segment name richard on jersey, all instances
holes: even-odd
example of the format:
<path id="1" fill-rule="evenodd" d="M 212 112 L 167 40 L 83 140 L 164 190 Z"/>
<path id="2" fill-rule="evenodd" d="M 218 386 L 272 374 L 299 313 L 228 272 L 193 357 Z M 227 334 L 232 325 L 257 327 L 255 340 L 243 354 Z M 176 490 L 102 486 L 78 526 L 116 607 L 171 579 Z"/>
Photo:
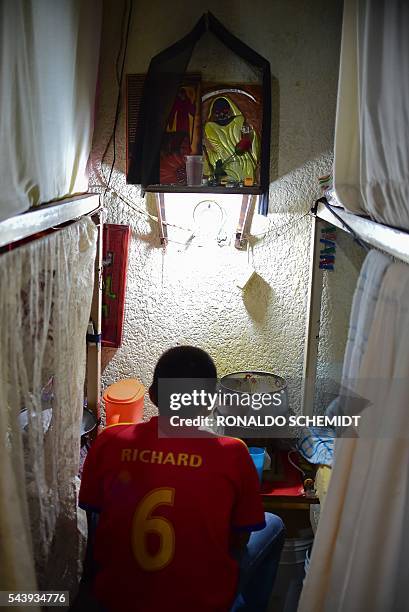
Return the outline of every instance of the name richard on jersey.
<path id="1" fill-rule="evenodd" d="M 184 452 L 176 453 L 147 449 L 123 448 L 121 451 L 121 461 L 126 462 L 136 462 L 138 461 L 143 463 L 165 465 L 171 465 L 183 467 L 191 467 L 196 468 L 201 466 L 203 462 L 202 455 L 183 453 Z"/>

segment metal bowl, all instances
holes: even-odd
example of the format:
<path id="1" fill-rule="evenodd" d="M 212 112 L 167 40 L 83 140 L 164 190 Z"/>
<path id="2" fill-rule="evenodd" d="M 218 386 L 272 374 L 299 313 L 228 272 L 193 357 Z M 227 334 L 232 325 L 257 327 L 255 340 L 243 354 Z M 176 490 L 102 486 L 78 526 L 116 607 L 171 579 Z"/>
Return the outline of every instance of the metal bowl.
<path id="1" fill-rule="evenodd" d="M 96 418 L 92 411 L 87 408 L 83 408 L 83 414 L 81 426 L 81 437 L 85 436 L 89 434 L 96 428 L 98 423 Z"/>
<path id="2" fill-rule="evenodd" d="M 238 394 L 239 396 L 243 394 L 264 394 L 272 396 L 276 394 L 280 394 L 280 405 L 270 409 L 270 413 L 276 416 L 288 414 L 288 402 L 287 383 L 285 379 L 275 374 L 270 372 L 251 370 L 239 371 L 227 374 L 220 379 L 219 390 L 224 394 Z M 250 413 L 249 408 L 245 407 L 236 406 L 233 413 L 228 405 L 223 405 L 225 406 L 218 409 L 221 414 L 236 414 L 242 416 Z"/>
<path id="3" fill-rule="evenodd" d="M 84 408 L 82 418 L 80 432 L 81 438 L 89 434 L 97 427 L 98 423 L 95 416 L 88 408 Z M 51 425 L 52 415 L 52 409 L 49 408 L 42 411 L 41 416 L 42 420 L 43 432 L 44 436 Z M 21 429 L 25 432 L 27 432 L 29 425 L 29 417 L 27 409 L 23 409 L 19 414 L 19 421 Z"/>

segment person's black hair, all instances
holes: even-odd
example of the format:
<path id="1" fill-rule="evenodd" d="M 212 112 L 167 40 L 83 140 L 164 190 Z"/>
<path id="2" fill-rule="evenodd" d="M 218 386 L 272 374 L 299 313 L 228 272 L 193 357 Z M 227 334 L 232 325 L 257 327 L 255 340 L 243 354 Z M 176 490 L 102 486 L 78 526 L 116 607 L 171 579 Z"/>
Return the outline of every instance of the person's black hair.
<path id="1" fill-rule="evenodd" d="M 159 379 L 211 379 L 215 380 L 217 377 L 217 372 L 216 367 L 211 357 L 204 350 L 191 346 L 177 346 L 166 351 L 159 359 L 154 370 L 153 381 L 150 390 L 150 396 L 153 402 L 157 405 L 158 389 L 158 383 Z"/>

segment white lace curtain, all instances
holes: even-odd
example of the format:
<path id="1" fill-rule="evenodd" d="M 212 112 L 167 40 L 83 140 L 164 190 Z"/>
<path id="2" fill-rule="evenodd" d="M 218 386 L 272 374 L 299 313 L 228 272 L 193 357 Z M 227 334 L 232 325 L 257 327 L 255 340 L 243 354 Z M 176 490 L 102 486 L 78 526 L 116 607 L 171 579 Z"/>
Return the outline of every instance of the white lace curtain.
<path id="1" fill-rule="evenodd" d="M 0 256 L 0 583 L 0 590 L 47 589 L 75 590 L 80 569 L 79 562 L 81 540 L 77 527 L 76 492 L 75 484 L 78 467 L 86 356 L 86 333 L 92 299 L 97 230 L 90 218 L 85 218 L 68 227 Z"/>

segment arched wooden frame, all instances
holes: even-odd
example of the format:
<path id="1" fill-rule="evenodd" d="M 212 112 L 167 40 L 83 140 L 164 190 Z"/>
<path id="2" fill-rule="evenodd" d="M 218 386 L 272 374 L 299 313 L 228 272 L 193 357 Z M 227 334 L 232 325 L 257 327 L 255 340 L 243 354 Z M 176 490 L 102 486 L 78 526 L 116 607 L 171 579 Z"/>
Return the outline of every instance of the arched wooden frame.
<path id="1" fill-rule="evenodd" d="M 133 184 L 141 184 L 143 188 L 159 184 L 159 175 L 160 171 L 159 154 L 163 135 L 169 114 L 196 44 L 206 31 L 210 31 L 231 50 L 245 61 L 260 69 L 262 77 L 263 99 L 263 109 L 261 134 L 260 183 L 262 194 L 260 198 L 259 212 L 267 215 L 268 207 L 269 173 L 270 169 L 271 101 L 271 76 L 270 65 L 268 61 L 228 31 L 209 11 L 201 17 L 191 32 L 174 44 L 157 55 L 151 60 L 144 86 L 137 132 L 131 156 L 127 178 L 127 182 Z"/>

